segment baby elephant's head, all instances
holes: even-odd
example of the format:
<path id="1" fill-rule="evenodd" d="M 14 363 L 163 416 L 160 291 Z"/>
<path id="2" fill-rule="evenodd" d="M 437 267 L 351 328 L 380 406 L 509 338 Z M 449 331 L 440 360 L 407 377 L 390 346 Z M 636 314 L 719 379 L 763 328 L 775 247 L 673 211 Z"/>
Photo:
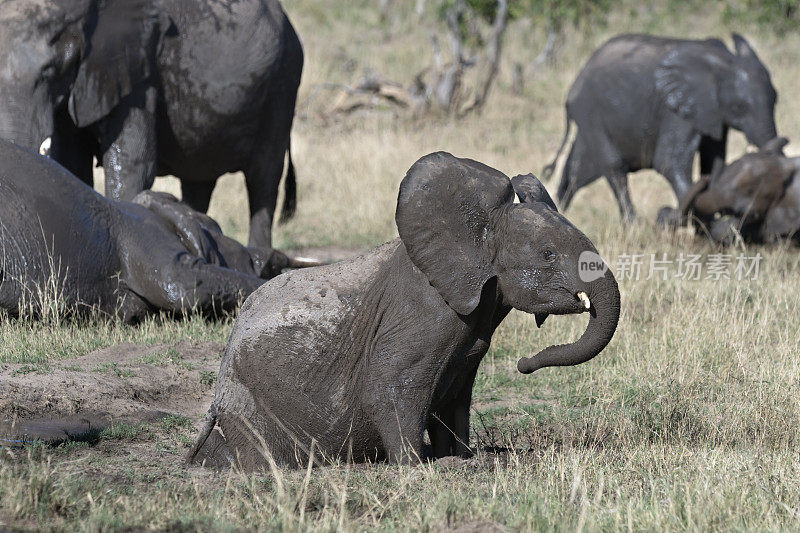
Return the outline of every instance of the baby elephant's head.
<path id="1" fill-rule="evenodd" d="M 484 283 L 495 277 L 502 303 L 535 315 L 539 326 L 549 314 L 590 313 L 589 325 L 581 338 L 574 343 L 549 347 L 533 357 L 520 359 L 517 369 L 527 374 L 543 367 L 579 364 L 593 358 L 608 344 L 616 329 L 620 310 L 620 297 L 615 279 L 588 238 L 561 215 L 542 184 L 532 175 L 518 176 L 511 180 L 500 172 L 480 163 L 439 152 L 424 157 L 412 166 L 401 184 L 396 216 L 400 236 L 413 263 L 422 271 L 452 309 L 463 316 L 472 313 L 480 302 Z"/>

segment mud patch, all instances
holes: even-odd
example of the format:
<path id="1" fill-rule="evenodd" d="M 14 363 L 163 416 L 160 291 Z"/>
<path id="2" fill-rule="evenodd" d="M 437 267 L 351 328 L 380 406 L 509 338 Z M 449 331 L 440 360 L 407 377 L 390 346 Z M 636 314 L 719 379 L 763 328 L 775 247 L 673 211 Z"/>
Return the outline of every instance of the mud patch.
<path id="1" fill-rule="evenodd" d="M 6 364 L 0 371 L 0 446 L 12 446 L 31 441 L 60 442 L 83 438 L 117 423 L 151 423 L 170 415 L 180 415 L 195 421 L 203 415 L 213 399 L 215 379 L 224 345 L 210 342 L 179 342 L 181 343 L 144 346 L 124 344 L 98 350 L 78 358 L 61 360 L 49 366 Z"/>

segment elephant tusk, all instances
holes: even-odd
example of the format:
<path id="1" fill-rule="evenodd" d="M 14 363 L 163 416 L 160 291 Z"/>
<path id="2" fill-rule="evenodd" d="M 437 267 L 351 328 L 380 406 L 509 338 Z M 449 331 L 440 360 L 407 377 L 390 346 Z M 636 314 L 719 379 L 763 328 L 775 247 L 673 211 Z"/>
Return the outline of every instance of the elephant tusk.
<path id="1" fill-rule="evenodd" d="M 47 136 L 42 142 L 39 148 L 39 154 L 45 156 L 49 156 L 51 148 L 52 142 L 52 138 Z"/>
<path id="2" fill-rule="evenodd" d="M 306 257 L 301 257 L 288 257 L 289 261 L 287 266 L 290 268 L 305 268 L 310 267 L 323 266 L 330 263 L 318 259 Z"/>
<path id="3" fill-rule="evenodd" d="M 576 294 L 576 296 L 582 303 L 584 307 L 588 310 L 591 306 L 591 302 L 588 296 L 585 292 L 581 291 Z"/>

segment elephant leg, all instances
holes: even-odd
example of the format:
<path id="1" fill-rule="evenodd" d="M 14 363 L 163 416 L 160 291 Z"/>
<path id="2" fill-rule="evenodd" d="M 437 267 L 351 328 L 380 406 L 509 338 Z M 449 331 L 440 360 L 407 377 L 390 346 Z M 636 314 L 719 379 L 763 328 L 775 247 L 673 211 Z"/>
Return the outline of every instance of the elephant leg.
<path id="1" fill-rule="evenodd" d="M 591 183 L 599 177 L 599 175 L 595 168 L 594 162 L 588 156 L 589 152 L 588 147 L 582 136 L 578 135 L 575 140 L 570 150 L 562 172 L 562 177 L 557 192 L 557 196 L 559 203 L 559 207 L 563 210 L 567 209 L 579 189 Z"/>
<path id="2" fill-rule="evenodd" d="M 207 213 L 213 191 L 216 185 L 216 180 L 210 181 L 194 182 L 181 180 L 182 201 L 193 209 L 201 213 Z"/>
<path id="3" fill-rule="evenodd" d="M 116 200 L 131 201 L 139 192 L 151 188 L 155 178 L 156 168 L 156 136 L 155 119 L 156 89 L 151 87 L 145 91 L 134 93 L 127 97 L 100 125 L 101 149 L 106 181 L 106 196 Z"/>
<path id="4" fill-rule="evenodd" d="M 390 407 L 384 398 L 380 403 L 385 403 L 373 417 L 373 422 L 381 439 L 388 460 L 393 463 L 404 464 L 412 464 L 417 463 L 424 459 L 423 442 L 423 432 L 425 428 L 425 421 L 424 408 L 419 403 L 419 398 L 400 398 Z"/>
<path id="5" fill-rule="evenodd" d="M 663 175 L 668 181 L 674 192 L 679 203 L 692 186 L 692 170 L 695 156 L 701 143 L 701 135 L 684 121 L 675 118 L 662 124 L 662 132 L 657 141 L 653 163 L 653 168 Z M 709 141 L 708 146 L 709 154 L 714 153 L 712 149 L 719 150 L 720 146 L 714 147 L 714 143 Z M 713 158 L 707 155 L 707 159 L 712 159 L 706 164 L 713 165 Z"/>
<path id="6" fill-rule="evenodd" d="M 436 459 L 452 455 L 451 448 L 451 439 L 453 422 L 450 410 L 443 409 L 431 414 L 428 423 L 427 430 L 431 441 L 432 453 Z"/>
<path id="7" fill-rule="evenodd" d="M 23 292 L 23 286 L 18 280 L 12 279 L 10 273 L 5 270 L 2 263 L 2 258 L 0 258 L 0 310 L 7 312 L 10 316 L 15 317 L 19 315 L 19 304 L 22 298 Z"/>
<path id="8" fill-rule="evenodd" d="M 127 274 L 126 285 L 153 307 L 180 315 L 190 312 L 196 312 L 212 317 L 235 310 L 240 302 L 264 283 L 262 279 L 231 269 L 212 264 L 199 257 L 167 247 L 156 251 L 158 243 L 133 242 L 123 250 L 121 255 L 129 260 L 124 270 Z"/>
<path id="9" fill-rule="evenodd" d="M 245 169 L 245 175 L 249 198 L 251 219 L 248 246 L 268 250 L 272 248 L 272 229 L 279 188 L 284 168 L 284 160 L 290 144 L 290 135 L 294 115 L 297 87 L 299 83 L 302 64 L 302 53 L 298 43 L 297 47 L 290 50 L 284 58 L 280 69 L 283 74 L 271 91 L 267 108 L 264 113 L 264 129 L 261 136 L 262 142 L 257 144 L 249 167 Z"/>
<path id="10" fill-rule="evenodd" d="M 271 233 L 277 201 L 278 191 L 281 175 L 283 170 L 285 149 L 281 150 L 270 146 L 256 166 L 245 172 L 251 214 L 248 246 L 263 250 L 268 250 L 272 248 L 272 237 Z"/>
<path id="11" fill-rule="evenodd" d="M 431 441 L 434 457 L 439 458 L 452 455 L 467 457 L 473 455 L 473 451 L 469 448 L 469 414 L 475 377 L 477 373 L 477 366 L 465 382 L 462 389 L 456 398 L 444 406 L 439 406 L 436 410 L 435 415 L 431 415 L 429 419 L 428 431 Z"/>
<path id="12" fill-rule="evenodd" d="M 726 148 L 728 129 L 723 127 L 723 133 L 720 141 L 707 136 L 703 136 L 700 141 L 699 149 L 700 161 L 700 175 L 710 175 L 715 165 L 724 164 L 726 156 Z"/>
<path id="13" fill-rule="evenodd" d="M 630 223 L 634 221 L 636 217 L 636 213 L 630 198 L 628 184 L 628 178 L 626 172 L 617 171 L 610 172 L 606 177 L 611 187 L 617 201 L 623 222 Z"/>

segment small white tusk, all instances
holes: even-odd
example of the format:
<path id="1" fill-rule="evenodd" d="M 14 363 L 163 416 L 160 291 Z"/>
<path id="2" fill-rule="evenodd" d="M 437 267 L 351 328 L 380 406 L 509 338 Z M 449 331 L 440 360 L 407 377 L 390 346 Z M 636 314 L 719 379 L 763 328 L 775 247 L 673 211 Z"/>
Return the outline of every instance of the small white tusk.
<path id="1" fill-rule="evenodd" d="M 582 291 L 577 293 L 577 298 L 582 302 L 586 310 L 590 309 L 591 305 L 591 304 L 590 300 L 588 296 L 585 292 Z"/>
<path id="2" fill-rule="evenodd" d="M 39 147 L 39 151 L 40 155 L 49 156 L 52 143 L 52 141 L 51 137 L 46 137 Z"/>
<path id="3" fill-rule="evenodd" d="M 300 262 L 311 262 L 315 263 L 320 262 L 319 260 L 314 258 L 298 256 L 293 258 L 295 261 Z"/>

